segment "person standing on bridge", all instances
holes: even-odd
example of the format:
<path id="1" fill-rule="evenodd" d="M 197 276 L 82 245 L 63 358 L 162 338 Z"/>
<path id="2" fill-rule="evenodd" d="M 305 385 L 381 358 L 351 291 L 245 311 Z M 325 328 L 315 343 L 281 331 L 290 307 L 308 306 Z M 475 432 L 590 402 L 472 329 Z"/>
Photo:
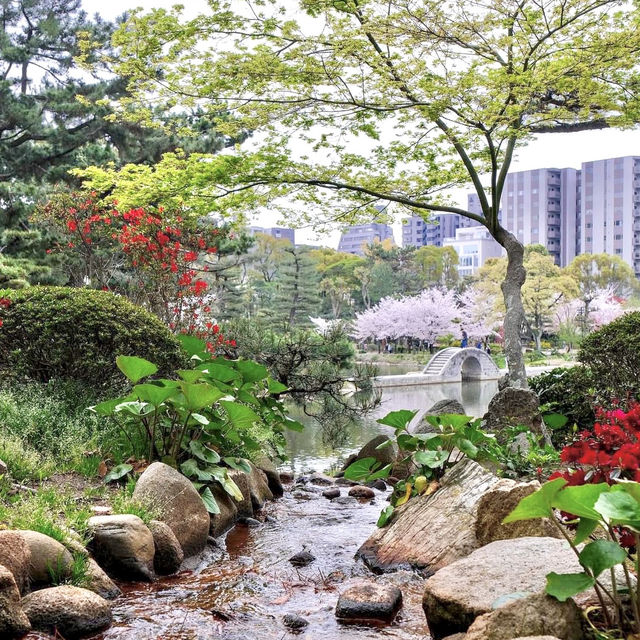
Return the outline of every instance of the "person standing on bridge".
<path id="1" fill-rule="evenodd" d="M 462 333 L 461 348 L 467 348 L 468 344 L 468 336 L 467 332 L 463 329 L 462 328 Z"/>

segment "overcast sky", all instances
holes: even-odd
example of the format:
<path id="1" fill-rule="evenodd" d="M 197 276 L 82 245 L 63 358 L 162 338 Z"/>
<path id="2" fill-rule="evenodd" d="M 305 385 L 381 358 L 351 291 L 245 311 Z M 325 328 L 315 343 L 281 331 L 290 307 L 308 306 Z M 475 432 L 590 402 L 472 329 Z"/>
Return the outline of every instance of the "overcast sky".
<path id="1" fill-rule="evenodd" d="M 579 168 L 582 162 L 630 155 L 640 155 L 640 129 L 632 131 L 602 131 L 540 136 L 539 138 L 520 151 L 512 167 L 513 171 L 533 169 L 544 167 L 568 167 Z M 91 14 L 98 13 L 106 19 L 113 19 L 130 9 L 137 6 L 147 9 L 163 7 L 168 8 L 176 4 L 175 0 L 136 0 L 132 3 L 125 0 L 83 0 L 84 9 Z M 296 239 L 338 247 L 339 231 L 319 239 L 311 231 L 300 230 Z M 201 0 L 182 0 L 189 14 L 197 12 L 200 7 L 206 8 L 206 3 Z M 275 218 L 270 220 L 267 215 L 257 222 L 265 226 L 275 223 Z M 399 225 L 394 225 L 394 231 L 398 244 L 401 240 Z M 467 204 L 461 193 L 462 200 L 459 204 Z"/>

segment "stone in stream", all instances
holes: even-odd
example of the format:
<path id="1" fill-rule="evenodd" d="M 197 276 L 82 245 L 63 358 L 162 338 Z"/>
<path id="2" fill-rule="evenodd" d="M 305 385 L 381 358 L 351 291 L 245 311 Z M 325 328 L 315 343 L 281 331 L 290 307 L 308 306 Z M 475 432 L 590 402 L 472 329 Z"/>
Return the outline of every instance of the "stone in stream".
<path id="1" fill-rule="evenodd" d="M 342 477 L 336 479 L 335 484 L 338 486 L 349 486 L 349 487 L 358 485 L 357 484 L 357 483 L 351 480 Z"/>
<path id="2" fill-rule="evenodd" d="M 316 557 L 305 548 L 301 551 L 295 554 L 289 558 L 289 562 L 296 567 L 305 567 L 307 566 L 316 560 Z"/>
<path id="3" fill-rule="evenodd" d="M 284 493 L 283 483 L 275 465 L 268 457 L 264 456 L 259 459 L 256 463 L 256 465 L 266 476 L 269 488 L 274 497 L 282 497 Z"/>
<path id="4" fill-rule="evenodd" d="M 356 485 L 349 490 L 348 495 L 352 497 L 358 498 L 371 499 L 375 497 L 375 492 L 371 488 L 364 486 L 360 485 Z"/>
<path id="5" fill-rule="evenodd" d="M 279 475 L 280 482 L 283 484 L 290 484 L 294 482 L 294 474 L 290 472 L 280 472 Z"/>
<path id="6" fill-rule="evenodd" d="M 301 630 L 307 627 L 309 623 L 306 619 L 301 616 L 294 614 L 287 614 L 283 616 L 283 624 L 288 628 L 294 630 Z"/>
<path id="7" fill-rule="evenodd" d="M 340 497 L 342 491 L 338 488 L 332 488 L 324 491 L 323 491 L 322 495 L 326 498 L 331 500 Z"/>
<path id="8" fill-rule="evenodd" d="M 441 569 L 426 580 L 423 598 L 423 607 L 432 635 L 436 640 L 456 632 L 466 631 L 477 618 L 513 601 L 514 595 L 544 594 L 547 573 L 579 573 L 582 569 L 575 554 L 566 541 L 547 537 L 524 537 L 493 542 Z M 593 603 L 594 591 L 588 591 L 574 598 L 579 605 Z M 600 579 L 611 588 L 611 580 L 603 573 Z M 618 581 L 622 587 L 623 578 L 621 574 Z"/>
<path id="9" fill-rule="evenodd" d="M 174 573 L 178 570 L 184 559 L 184 554 L 180 544 L 173 532 L 166 523 L 156 520 L 151 520 L 148 527 L 152 534 L 154 543 L 155 553 L 153 562 L 155 571 L 160 575 L 169 575 Z"/>
<path id="10" fill-rule="evenodd" d="M 444 399 L 437 402 L 424 412 L 418 424 L 413 431 L 414 434 L 432 433 L 436 429 L 425 418 L 429 416 L 438 416 L 448 414 L 456 414 L 465 415 L 465 411 L 463 405 L 458 401 L 454 399 Z"/>
<path id="11" fill-rule="evenodd" d="M 224 534 L 234 526 L 238 518 L 238 502 L 232 498 L 220 484 L 216 482 L 210 486 L 211 491 L 218 506 L 220 513 L 216 514 L 210 514 L 209 519 L 210 527 L 209 531 L 211 536 L 215 538 Z"/>
<path id="12" fill-rule="evenodd" d="M 335 480 L 331 477 L 321 473 L 313 473 L 310 478 L 310 483 L 319 486 L 330 486 L 334 484 Z"/>
<path id="13" fill-rule="evenodd" d="M 25 540 L 18 531 L 0 531 L 0 564 L 7 568 L 13 575 L 18 588 L 21 593 L 25 593 L 29 585 L 29 568 L 31 557 L 30 549 Z"/>
<path id="14" fill-rule="evenodd" d="M 88 522 L 88 527 L 92 537 L 89 547 L 99 565 L 111 576 L 128 580 L 138 580 L 151 581 L 154 577 L 154 561 L 155 549 L 154 538 L 150 530 L 139 517 L 131 514 L 108 516 L 92 516 Z"/>
<path id="15" fill-rule="evenodd" d="M 30 549 L 29 580 L 31 586 L 48 586 L 57 581 L 62 581 L 71 575 L 73 564 L 73 556 L 60 542 L 42 533 L 28 530 L 23 530 L 16 532 L 21 535 Z"/>
<path id="16" fill-rule="evenodd" d="M 347 506 L 354 506 L 358 505 L 357 499 L 351 496 L 341 496 L 336 498 L 331 501 L 333 504 Z"/>
<path id="17" fill-rule="evenodd" d="M 380 435 L 367 442 L 355 456 L 350 456 L 345 463 L 343 470 L 345 470 L 349 465 L 358 460 L 372 457 L 383 466 L 391 464 L 395 461 L 397 455 L 397 451 L 394 445 L 386 446 L 381 449 L 377 449 L 378 446 L 388 441 L 388 436 Z"/>
<path id="18" fill-rule="evenodd" d="M 340 621 L 361 622 L 392 622 L 402 604 L 402 593 L 396 586 L 382 584 L 368 580 L 362 580 L 351 586 L 340 595 L 336 608 L 336 616 Z"/>
<path id="19" fill-rule="evenodd" d="M 293 497 L 299 500 L 308 500 L 319 499 L 320 495 L 314 492 L 304 491 L 299 489 L 291 493 L 292 497 Z"/>
<path id="20" fill-rule="evenodd" d="M 498 442 L 505 442 L 504 432 L 506 428 L 525 424 L 533 433 L 544 435 L 548 439 L 548 431 L 542 419 L 538 395 L 531 390 L 512 387 L 506 387 L 498 392 L 491 400 L 486 413 L 483 418 L 483 429 L 489 433 L 495 434 Z"/>
<path id="21" fill-rule="evenodd" d="M 112 600 L 121 595 L 121 591 L 113 582 L 97 563 L 94 558 L 87 558 L 86 575 L 86 582 L 84 586 L 89 590 L 108 600 Z"/>
<path id="22" fill-rule="evenodd" d="M 238 524 L 252 528 L 259 528 L 262 524 L 260 521 L 254 518 L 247 517 L 243 517 L 238 519 Z"/>
<path id="23" fill-rule="evenodd" d="M 23 609 L 33 628 L 40 631 L 51 632 L 57 631 L 65 639 L 70 640 L 96 634 L 110 626 L 112 619 L 111 609 L 107 601 L 91 591 L 73 586 L 65 585 L 36 591 L 23 598 L 22 603 Z"/>
<path id="24" fill-rule="evenodd" d="M 0 638 L 4 638 L 10 640 L 23 637 L 31 628 L 29 621 L 22 609 L 20 599 L 20 593 L 13 575 L 6 567 L 0 564 Z"/>
<path id="25" fill-rule="evenodd" d="M 161 462 L 154 462 L 142 474 L 138 480 L 132 497 L 151 510 L 160 510 L 158 519 L 166 523 L 172 530 L 182 547 L 185 557 L 199 553 L 205 548 L 210 527 L 209 514 L 200 496 L 189 480 L 175 469 Z"/>
<path id="26" fill-rule="evenodd" d="M 367 487 L 375 489 L 379 491 L 386 491 L 387 487 L 387 485 L 384 480 L 380 479 L 376 480 L 366 484 Z"/>

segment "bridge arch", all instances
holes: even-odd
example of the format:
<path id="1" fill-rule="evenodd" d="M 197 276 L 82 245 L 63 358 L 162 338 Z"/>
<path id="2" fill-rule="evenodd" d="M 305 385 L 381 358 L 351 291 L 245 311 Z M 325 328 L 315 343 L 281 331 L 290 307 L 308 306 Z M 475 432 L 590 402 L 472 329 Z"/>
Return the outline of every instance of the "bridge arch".
<path id="1" fill-rule="evenodd" d="M 501 372 L 488 354 L 481 349 L 473 348 L 462 348 L 452 347 L 443 350 L 434 355 L 423 371 L 424 375 L 444 381 L 453 381 L 492 379 L 500 378 Z"/>

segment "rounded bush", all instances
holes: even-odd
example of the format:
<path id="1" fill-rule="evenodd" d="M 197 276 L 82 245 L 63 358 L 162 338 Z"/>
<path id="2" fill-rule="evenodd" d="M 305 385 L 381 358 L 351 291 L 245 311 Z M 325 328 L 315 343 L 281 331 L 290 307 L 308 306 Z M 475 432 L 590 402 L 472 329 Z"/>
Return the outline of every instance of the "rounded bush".
<path id="1" fill-rule="evenodd" d="M 624 315 L 586 337 L 581 345 L 578 357 L 580 361 L 591 369 L 598 390 L 612 399 L 616 399 L 624 402 L 634 397 L 640 400 L 640 312 L 632 312 Z"/>
<path id="2" fill-rule="evenodd" d="M 94 388 L 106 387 L 119 384 L 124 379 L 114 363 L 118 355 L 136 355 L 154 362 L 162 372 L 168 373 L 185 365 L 185 356 L 178 341 L 157 317 L 120 296 L 105 291 L 62 287 L 33 287 L 21 290 L 0 290 L 0 299 L 6 301 L 0 308 L 0 371 L 46 382 L 53 378 L 85 381 Z"/>

